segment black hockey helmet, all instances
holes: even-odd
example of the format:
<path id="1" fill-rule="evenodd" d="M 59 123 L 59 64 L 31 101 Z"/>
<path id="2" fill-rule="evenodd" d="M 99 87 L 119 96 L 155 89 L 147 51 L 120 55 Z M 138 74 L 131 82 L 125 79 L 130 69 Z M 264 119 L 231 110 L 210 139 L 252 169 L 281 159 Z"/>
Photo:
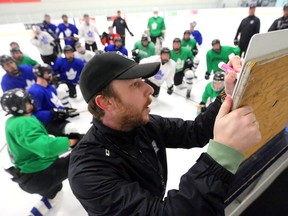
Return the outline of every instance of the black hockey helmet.
<path id="1" fill-rule="evenodd" d="M 181 43 L 181 39 L 179 38 L 174 38 L 173 43 Z"/>
<path id="2" fill-rule="evenodd" d="M 11 56 L 7 55 L 2 55 L 0 58 L 0 63 L 2 67 L 4 63 L 11 61 L 15 62 L 15 61 Z"/>
<path id="3" fill-rule="evenodd" d="M 63 49 L 64 54 L 66 52 L 70 52 L 68 51 L 74 52 L 73 47 L 70 45 L 65 45 Z"/>
<path id="4" fill-rule="evenodd" d="M 170 54 L 170 49 L 167 47 L 163 47 L 160 52 L 160 55 L 164 53 L 166 53 Z"/>
<path id="5" fill-rule="evenodd" d="M 183 35 L 188 34 L 190 35 L 192 33 L 188 30 L 185 30 L 183 34 Z"/>
<path id="6" fill-rule="evenodd" d="M 31 103 L 34 107 L 35 110 L 35 107 L 34 100 L 32 97 L 28 92 L 23 89 L 18 88 L 14 88 L 16 89 L 9 90 L 5 92 L 1 98 L 1 104 L 2 108 L 7 114 L 11 114 L 15 116 L 21 116 L 26 113 L 26 104 L 27 102 Z"/>
<path id="7" fill-rule="evenodd" d="M 218 39 L 214 39 L 214 41 L 213 39 L 211 43 L 212 45 L 212 46 L 216 44 L 220 44 L 220 40 Z"/>
<path id="8" fill-rule="evenodd" d="M 287 10 L 288 8 L 288 3 L 287 3 L 283 6 L 283 10 Z"/>
<path id="9" fill-rule="evenodd" d="M 224 73 L 222 72 L 216 72 L 214 75 L 213 80 L 216 81 L 224 81 Z"/>
<path id="10" fill-rule="evenodd" d="M 35 76 L 39 77 L 43 77 L 45 72 L 48 72 L 48 74 L 51 74 L 53 70 L 52 69 L 50 65 L 46 64 L 38 64 L 33 67 L 33 72 Z"/>
<path id="11" fill-rule="evenodd" d="M 143 34 L 141 38 L 141 41 L 148 41 L 149 39 L 148 35 L 147 34 Z"/>

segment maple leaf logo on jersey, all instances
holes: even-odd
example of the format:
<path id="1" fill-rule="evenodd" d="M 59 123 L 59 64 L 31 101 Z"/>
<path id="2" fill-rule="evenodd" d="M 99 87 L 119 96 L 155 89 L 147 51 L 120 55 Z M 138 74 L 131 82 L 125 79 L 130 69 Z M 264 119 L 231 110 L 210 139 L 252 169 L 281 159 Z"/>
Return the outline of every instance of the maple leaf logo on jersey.
<path id="1" fill-rule="evenodd" d="M 35 80 L 28 80 L 27 78 L 26 82 L 26 86 L 25 89 L 27 90 L 29 88 L 34 84 L 35 84 Z"/>
<path id="2" fill-rule="evenodd" d="M 71 30 L 67 28 L 64 32 L 66 36 L 66 37 L 70 37 L 72 33 L 72 31 Z"/>
<path id="3" fill-rule="evenodd" d="M 93 37 L 93 32 L 89 30 L 87 33 L 88 38 L 89 37 Z"/>
<path id="4" fill-rule="evenodd" d="M 162 71 L 163 70 L 159 70 L 157 73 L 157 74 L 154 75 L 154 78 L 157 80 L 161 80 L 163 78 L 164 74 Z"/>
<path id="5" fill-rule="evenodd" d="M 42 43 L 46 45 L 49 43 L 48 38 L 49 37 L 43 36 L 41 38 Z"/>
<path id="6" fill-rule="evenodd" d="M 178 69 L 178 70 L 183 68 L 184 64 L 184 60 L 181 60 L 179 57 L 176 62 L 176 69 Z"/>
<path id="7" fill-rule="evenodd" d="M 70 80 L 74 80 L 77 74 L 77 70 L 76 72 L 73 68 L 70 68 L 70 70 L 66 72 L 67 79 Z"/>
<path id="8" fill-rule="evenodd" d="M 59 108 L 57 107 L 63 106 L 60 100 L 57 96 L 58 95 L 54 95 L 56 94 L 52 92 L 51 96 L 52 94 L 52 97 L 50 98 L 51 102 L 55 105 L 55 107 Z"/>

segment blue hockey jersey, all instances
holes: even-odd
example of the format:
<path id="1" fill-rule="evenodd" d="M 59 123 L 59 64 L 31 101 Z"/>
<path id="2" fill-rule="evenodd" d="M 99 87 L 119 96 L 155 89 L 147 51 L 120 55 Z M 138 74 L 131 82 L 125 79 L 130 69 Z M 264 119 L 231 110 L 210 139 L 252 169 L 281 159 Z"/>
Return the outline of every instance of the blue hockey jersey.
<path id="1" fill-rule="evenodd" d="M 53 38 L 57 38 L 56 29 L 57 31 L 57 26 L 51 23 L 47 24 L 49 23 L 45 23 L 40 24 L 40 29 L 43 31 L 45 31 L 50 34 Z"/>
<path id="2" fill-rule="evenodd" d="M 59 73 L 60 75 L 60 77 L 63 82 L 75 85 L 78 84 L 80 75 L 82 70 L 84 66 L 84 62 L 82 60 L 75 58 L 74 58 L 72 62 L 69 62 L 66 58 L 58 57 L 53 66 L 53 70 L 56 74 Z"/>
<path id="3" fill-rule="evenodd" d="M 56 89 L 53 86 L 49 85 L 45 87 L 36 83 L 35 84 L 31 86 L 28 90 L 28 91 L 32 96 L 34 99 L 37 106 L 37 110 L 34 114 L 37 118 L 39 120 L 44 124 L 45 124 L 49 123 L 52 119 L 53 118 L 53 114 L 51 110 L 54 108 L 63 108 L 63 106 L 59 98 L 58 98 Z"/>
<path id="4" fill-rule="evenodd" d="M 3 92 L 16 88 L 27 89 L 33 84 L 36 82 L 36 78 L 33 72 L 33 66 L 26 65 L 22 65 L 17 67 L 20 72 L 20 74 L 18 77 L 14 77 L 10 75 L 7 72 L 2 78 L 1 83 L 1 87 Z"/>
<path id="5" fill-rule="evenodd" d="M 201 46 L 203 39 L 201 33 L 197 30 L 194 30 L 191 34 L 197 42 L 199 46 L 200 44 Z"/>
<path id="6" fill-rule="evenodd" d="M 73 38 L 75 37 L 75 34 L 78 35 L 78 30 L 76 26 L 72 24 L 69 23 L 67 27 L 64 23 L 60 23 L 62 24 L 59 24 L 57 30 L 56 30 L 58 38 L 60 34 L 63 33 L 63 34 L 65 45 L 70 45 L 74 48 L 76 42 Z"/>
<path id="7" fill-rule="evenodd" d="M 128 52 L 126 48 L 123 46 L 121 46 L 118 50 L 114 44 L 111 44 L 107 46 L 104 48 L 105 53 L 106 52 L 116 52 L 118 51 L 127 56 L 128 56 Z"/>

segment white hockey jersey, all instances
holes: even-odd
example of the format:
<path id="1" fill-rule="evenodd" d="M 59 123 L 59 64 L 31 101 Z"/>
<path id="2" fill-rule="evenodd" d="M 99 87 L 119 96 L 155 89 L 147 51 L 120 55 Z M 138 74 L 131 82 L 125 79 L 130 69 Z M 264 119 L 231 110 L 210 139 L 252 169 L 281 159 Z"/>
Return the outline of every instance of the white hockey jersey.
<path id="1" fill-rule="evenodd" d="M 74 57 L 82 60 L 84 63 L 85 64 L 91 59 L 92 59 L 95 54 L 95 53 L 89 50 L 85 50 L 85 53 L 83 54 L 77 51 L 74 52 Z"/>
<path id="2" fill-rule="evenodd" d="M 164 82 L 165 81 L 166 81 L 167 87 L 171 87 L 173 85 L 174 81 L 174 77 L 176 69 L 176 63 L 171 58 L 168 62 L 163 65 L 161 64 L 160 68 L 158 72 L 153 76 L 149 78 L 148 78 L 151 82 L 160 87 Z M 147 63 L 159 62 L 161 63 L 161 60 L 160 55 L 155 55 L 150 57 L 142 59 L 140 62 L 140 64 Z"/>
<path id="3" fill-rule="evenodd" d="M 79 36 L 80 38 L 84 38 L 85 42 L 85 43 L 92 44 L 94 43 L 96 39 L 95 38 L 95 34 L 96 32 L 99 37 L 99 33 L 95 25 L 91 24 L 91 22 L 88 26 L 85 22 L 80 28 L 79 31 Z"/>
<path id="4" fill-rule="evenodd" d="M 42 31 L 41 31 L 39 35 L 36 36 L 38 37 L 33 37 L 31 40 L 32 45 L 36 46 L 38 49 L 41 55 L 45 56 L 52 55 L 53 53 L 53 45 L 51 44 L 54 40 L 54 39 L 49 33 Z"/>

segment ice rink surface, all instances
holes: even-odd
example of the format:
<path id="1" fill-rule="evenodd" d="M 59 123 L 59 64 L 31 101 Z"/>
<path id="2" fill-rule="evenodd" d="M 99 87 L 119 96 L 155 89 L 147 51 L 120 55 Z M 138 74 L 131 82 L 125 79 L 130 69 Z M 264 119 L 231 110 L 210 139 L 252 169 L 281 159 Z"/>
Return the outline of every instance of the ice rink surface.
<path id="1" fill-rule="evenodd" d="M 172 40 L 176 37 L 182 37 L 185 30 L 189 29 L 189 23 L 195 20 L 198 24 L 196 28 L 202 33 L 203 41 L 198 57 L 200 62 L 197 72 L 198 79 L 194 79 L 191 98 L 185 99 L 186 89 L 182 90 L 174 88 L 174 92 L 171 96 L 166 93 L 166 86 L 164 82 L 158 98 L 153 98 L 152 104 L 150 105 L 151 113 L 161 115 L 165 117 L 177 117 L 189 120 L 193 120 L 196 116 L 198 103 L 201 101 L 201 97 L 206 85 L 209 81 L 205 80 L 204 76 L 206 69 L 206 53 L 211 47 L 211 41 L 216 38 L 220 39 L 222 45 L 226 45 L 233 46 L 233 40 L 241 20 L 248 15 L 248 8 L 228 8 L 226 9 L 212 9 L 190 10 L 161 12 L 160 15 L 165 17 L 166 28 L 167 28 L 164 45 L 172 49 Z M 17 216 L 28 215 L 34 204 L 42 198 L 38 195 L 32 195 L 22 191 L 16 183 L 12 182 L 9 175 L 2 168 L 7 162 L 2 160 L 0 167 L 0 215 L 7 216 Z M 180 177 L 193 165 L 199 156 L 206 148 L 201 149 L 197 148 L 192 150 L 178 149 L 167 149 L 168 161 L 168 181 L 167 190 L 172 189 L 177 189 Z M 10 25 L 0 25 L 0 40 L 1 54 L 9 54 L 9 42 L 14 41 L 19 43 L 22 51 L 34 59 L 41 63 L 41 60 L 37 49 L 30 44 L 30 39 L 32 35 L 31 31 L 24 30 L 24 24 L 12 24 Z M 65 180 L 63 189 L 64 191 L 64 196 L 57 206 L 48 213 L 49 216 L 68 216 L 72 215 L 83 216 L 87 214 L 72 193 L 67 180 Z M 135 36 L 133 38 L 126 32 L 126 47 L 130 56 L 134 43 L 139 40 L 147 25 L 148 18 L 152 16 L 152 13 L 125 14 L 126 20 L 129 27 Z M 88 130 L 92 117 L 87 111 L 86 104 L 82 98 L 78 87 L 78 98 L 71 100 L 72 106 L 78 109 L 81 113 L 79 118 L 70 120 L 80 125 L 79 126 L 84 134 Z M 256 15 L 261 19 L 261 27 L 260 32 L 266 32 L 274 20 L 282 15 L 282 8 L 256 8 Z M 100 33 L 107 30 L 108 26 L 112 24 L 103 15 L 96 18 L 96 25 Z M 0 147 L 4 146 L 5 142 L 5 133 L 4 128 L 6 117 L 4 112 L 0 109 Z M 79 19 L 75 18 L 68 21 L 79 25 Z M 52 17 L 52 21 L 56 24 L 61 20 Z M 103 50 L 103 46 L 97 41 L 98 48 Z M 0 72 L 0 78 L 5 73 L 1 67 Z M 0 89 L 0 96 L 3 94 Z M 212 75 L 209 80 L 212 81 Z"/>

